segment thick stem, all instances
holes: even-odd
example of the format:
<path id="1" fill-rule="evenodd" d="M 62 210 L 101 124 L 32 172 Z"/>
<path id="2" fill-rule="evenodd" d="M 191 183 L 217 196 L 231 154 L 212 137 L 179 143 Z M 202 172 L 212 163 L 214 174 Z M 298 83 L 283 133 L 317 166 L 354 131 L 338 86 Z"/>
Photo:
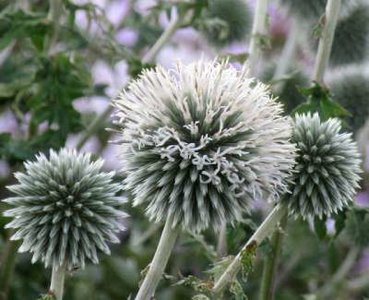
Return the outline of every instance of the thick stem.
<path id="1" fill-rule="evenodd" d="M 17 249 L 19 245 L 19 242 L 13 241 L 12 241 L 8 238 L 6 242 L 4 251 L 1 259 L 0 278 L 0 300 L 6 300 L 8 299 L 8 295 L 9 287 L 14 269 L 15 262 L 17 253 Z"/>
<path id="2" fill-rule="evenodd" d="M 263 41 L 262 41 L 266 33 L 267 23 L 267 10 L 268 0 L 257 0 L 256 5 L 254 19 L 252 27 L 252 34 L 250 42 L 249 55 L 249 62 L 252 75 L 255 73 L 256 65 L 258 61 L 261 54 L 261 49 Z"/>
<path id="3" fill-rule="evenodd" d="M 281 221 L 279 229 L 274 232 L 271 241 L 271 249 L 266 258 L 264 264 L 262 277 L 259 298 L 259 300 L 274 300 L 275 279 L 276 269 L 277 271 L 278 260 L 281 250 L 284 234 L 283 230 L 285 229 L 287 222 L 288 216 L 286 212 Z"/>
<path id="4" fill-rule="evenodd" d="M 63 296 L 64 284 L 65 272 L 65 268 L 62 266 L 54 266 L 52 270 L 51 284 L 50 286 L 49 293 L 55 295 L 56 299 L 57 300 L 62 300 Z"/>
<path id="5" fill-rule="evenodd" d="M 258 245 L 267 237 L 274 232 L 278 224 L 287 211 L 287 207 L 279 203 L 270 213 L 267 217 L 250 238 L 225 271 L 219 278 L 215 283 L 212 292 L 215 294 L 219 294 L 235 277 L 241 268 L 241 264 L 242 254 L 249 249 L 249 247 L 255 244 Z"/>
<path id="6" fill-rule="evenodd" d="M 135 299 L 138 300 L 150 300 L 154 295 L 157 286 L 161 278 L 164 271 L 178 235 L 179 231 L 178 227 L 173 228 L 173 218 L 169 215 L 165 224 L 159 243 L 154 256 L 150 264 L 149 269 Z"/>
<path id="7" fill-rule="evenodd" d="M 227 240 L 226 233 L 227 229 L 226 227 L 226 223 L 223 223 L 221 226 L 219 233 L 217 247 L 217 254 L 219 258 L 224 257 L 227 253 Z"/>
<path id="8" fill-rule="evenodd" d="M 321 84 L 323 83 L 323 78 L 326 67 L 327 67 L 331 51 L 334 35 L 338 19 L 342 0 L 328 0 L 326 8 L 325 16 L 322 21 L 323 25 L 323 28 L 319 43 L 317 56 L 315 64 L 314 71 L 313 80 Z"/>

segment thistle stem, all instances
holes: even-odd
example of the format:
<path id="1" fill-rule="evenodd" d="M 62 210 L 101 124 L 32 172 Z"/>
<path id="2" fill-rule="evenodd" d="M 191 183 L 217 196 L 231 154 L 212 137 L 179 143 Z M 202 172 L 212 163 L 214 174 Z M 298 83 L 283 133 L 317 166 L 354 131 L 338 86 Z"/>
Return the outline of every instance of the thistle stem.
<path id="1" fill-rule="evenodd" d="M 322 21 L 323 25 L 323 30 L 319 42 L 318 51 L 316 60 L 314 70 L 313 80 L 321 84 L 323 83 L 323 78 L 325 70 L 328 64 L 335 32 L 342 0 L 328 0 L 326 7 L 325 16 Z"/>
<path id="2" fill-rule="evenodd" d="M 279 228 L 273 234 L 271 241 L 271 250 L 268 254 L 264 263 L 260 291 L 259 296 L 259 300 L 273 300 L 274 298 L 275 280 L 275 276 L 278 263 L 278 258 L 280 254 L 283 240 L 284 230 L 286 226 L 288 217 L 287 213 L 285 213 L 280 222 Z"/>
<path id="3" fill-rule="evenodd" d="M 55 295 L 56 299 L 57 300 L 62 300 L 63 296 L 64 284 L 65 270 L 63 266 L 53 266 L 52 273 L 50 289 L 49 288 L 49 293 Z"/>
<path id="4" fill-rule="evenodd" d="M 252 33 L 250 42 L 249 59 L 250 69 L 252 73 L 255 73 L 256 65 L 258 61 L 261 54 L 261 50 L 262 40 L 263 36 L 266 34 L 267 16 L 267 10 L 268 0 L 257 0 L 256 5 L 254 19 L 252 27 Z"/>
<path id="5" fill-rule="evenodd" d="M 138 300 L 150 300 L 154 295 L 157 286 L 164 271 L 173 248 L 179 232 L 179 227 L 173 227 L 173 218 L 169 215 L 165 224 L 159 243 L 152 261 L 149 266 L 149 269 L 147 273 L 135 299 Z"/>
<path id="6" fill-rule="evenodd" d="M 258 245 L 267 237 L 274 232 L 278 224 L 287 211 L 287 207 L 282 204 L 278 204 L 271 212 L 246 243 L 224 272 L 215 283 L 211 291 L 215 294 L 219 294 L 235 277 L 241 268 L 242 254 L 249 249 L 248 248 L 254 244 Z"/>
<path id="7" fill-rule="evenodd" d="M 221 226 L 219 233 L 217 247 L 217 254 L 219 258 L 224 257 L 227 253 L 227 240 L 226 233 L 227 229 L 226 227 L 226 223 L 223 223 Z"/>

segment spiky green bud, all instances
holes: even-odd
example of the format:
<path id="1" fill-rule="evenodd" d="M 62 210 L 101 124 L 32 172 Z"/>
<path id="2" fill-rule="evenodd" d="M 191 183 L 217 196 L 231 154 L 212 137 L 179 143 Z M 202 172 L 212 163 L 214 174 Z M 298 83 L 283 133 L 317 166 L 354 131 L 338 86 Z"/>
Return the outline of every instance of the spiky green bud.
<path id="1" fill-rule="evenodd" d="M 223 47 L 233 42 L 244 40 L 250 32 L 251 28 L 251 21 L 252 17 L 246 1 L 240 0 L 210 0 L 207 8 L 204 13 L 204 14 L 199 23 L 199 28 L 209 42 L 215 46 L 219 47 Z"/>
<path id="2" fill-rule="evenodd" d="M 5 211 L 4 216 L 14 218 L 5 228 L 12 228 L 16 230 L 11 240 L 23 240 L 18 252 L 33 252 L 32 263 L 41 260 L 45 266 L 64 266 L 68 269 L 79 267 L 83 268 L 87 259 L 98 264 L 97 252 L 101 251 L 107 254 L 111 253 L 106 242 L 119 243 L 116 233 L 124 229 L 120 219 L 127 215 L 118 209 L 124 201 L 116 195 L 121 189 L 120 185 L 112 181 L 115 172 L 105 173 L 100 171 L 103 164 L 102 160 L 91 162 L 90 154 L 79 154 L 73 150 L 62 149 L 58 152 L 50 150 L 49 159 L 43 154 L 38 154 L 35 161 L 25 161 L 25 173 L 17 172 L 15 176 L 19 183 L 8 187 L 8 189 L 18 196 L 8 198 L 3 201 L 15 207 Z"/>
<path id="3" fill-rule="evenodd" d="M 303 218 L 328 216 L 341 210 L 351 203 L 359 186 L 360 160 L 356 145 L 353 141 L 350 133 L 340 133 L 341 127 L 339 119 L 330 119 L 322 123 L 319 116 L 316 112 L 314 115 L 309 114 L 297 115 L 294 121 L 293 136 L 292 141 L 296 143 L 298 156 L 297 155 L 295 170 L 291 187 L 291 194 L 286 199 L 290 213 L 296 216 L 302 216 Z"/>
<path id="4" fill-rule="evenodd" d="M 351 129 L 356 132 L 364 125 L 369 116 L 369 76 L 364 73 L 362 69 L 356 69 L 352 71 L 340 72 L 338 76 L 332 79 L 328 84 L 334 99 L 341 104 L 345 108 L 352 114 L 346 120 Z"/>
<path id="5" fill-rule="evenodd" d="M 335 66 L 353 63 L 359 63 L 368 58 L 369 50 L 368 52 L 369 40 L 369 5 L 360 5 L 353 10 L 348 16 L 340 20 L 337 25 L 334 36 L 331 54 L 330 55 L 330 64 Z"/>
<path id="6" fill-rule="evenodd" d="M 159 221 L 165 220 L 169 214 L 173 217 L 173 226 L 180 225 L 184 228 L 194 231 L 200 231 L 210 226 L 214 228 L 225 222 L 232 223 L 241 219 L 242 213 L 246 211 L 253 200 L 261 198 L 263 194 L 275 196 L 286 189 L 284 179 L 288 177 L 294 163 L 294 147 L 289 141 L 291 133 L 289 118 L 281 116 L 282 112 L 281 106 L 270 95 L 267 86 L 249 77 L 247 68 L 238 71 L 224 62 L 218 63 L 201 61 L 188 65 L 178 64 L 175 70 L 166 70 L 161 67 L 145 71 L 138 80 L 132 82 L 128 90 L 122 93 L 114 102 L 118 110 L 115 123 L 122 128 L 118 131 L 123 171 L 127 177 L 124 181 L 125 188 L 134 200 L 134 205 L 147 204 L 146 213 L 152 220 Z"/>

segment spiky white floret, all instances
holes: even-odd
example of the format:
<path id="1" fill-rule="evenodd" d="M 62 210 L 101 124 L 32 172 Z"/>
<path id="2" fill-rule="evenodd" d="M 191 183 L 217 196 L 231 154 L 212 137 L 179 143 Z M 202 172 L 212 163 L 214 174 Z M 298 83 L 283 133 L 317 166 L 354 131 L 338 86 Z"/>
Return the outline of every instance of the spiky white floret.
<path id="1" fill-rule="evenodd" d="M 360 176 L 360 157 L 356 146 L 351 137 L 351 133 L 340 133 L 341 127 L 339 119 L 330 119 L 322 123 L 319 116 L 316 112 L 314 115 L 309 114 L 297 115 L 294 122 L 293 137 L 292 141 L 296 143 L 298 151 L 297 162 L 293 179 L 294 183 L 291 188 L 291 196 L 287 197 L 289 211 L 296 216 L 301 216 L 305 219 L 306 218 L 317 216 L 321 218 L 336 213 L 346 207 L 352 202 L 359 184 Z"/>
<path id="2" fill-rule="evenodd" d="M 64 149 L 57 152 L 50 150 L 49 159 L 43 154 L 38 154 L 35 161 L 25 161 L 25 172 L 14 173 L 19 183 L 7 188 L 18 196 L 2 200 L 15 207 L 5 211 L 3 215 L 14 219 L 5 226 L 16 230 L 11 240 L 23 240 L 18 252 L 33 252 L 32 263 L 41 260 L 46 267 L 64 265 L 68 270 L 77 267 L 84 267 L 86 259 L 98 264 L 97 252 L 101 251 L 107 254 L 111 253 L 106 242 L 119 243 L 116 233 L 124 229 L 120 219 L 127 215 L 118 209 L 124 201 L 116 195 L 121 189 L 121 185 L 113 182 L 114 172 L 106 173 L 100 171 L 103 164 L 102 160 L 91 162 L 90 154 L 79 154 L 73 150 Z"/>
<path id="3" fill-rule="evenodd" d="M 229 66 L 227 62 L 202 61 L 188 65 L 178 63 L 175 69 L 168 71 L 161 67 L 146 71 L 113 101 L 118 110 L 115 123 L 121 127 L 119 141 L 125 177 L 124 186 L 134 199 L 134 205 L 147 203 L 146 212 L 148 216 L 156 221 L 164 220 L 168 214 L 173 215 L 174 225 L 181 224 L 184 228 L 194 231 L 200 231 L 210 226 L 215 227 L 226 221 L 232 223 L 240 219 L 243 212 L 247 211 L 252 200 L 260 197 L 264 193 L 273 197 L 287 189 L 284 179 L 288 177 L 294 163 L 294 145 L 290 143 L 291 127 L 288 117 L 282 117 L 282 108 L 271 96 L 267 86 L 249 77 L 247 66 L 239 71 Z"/>

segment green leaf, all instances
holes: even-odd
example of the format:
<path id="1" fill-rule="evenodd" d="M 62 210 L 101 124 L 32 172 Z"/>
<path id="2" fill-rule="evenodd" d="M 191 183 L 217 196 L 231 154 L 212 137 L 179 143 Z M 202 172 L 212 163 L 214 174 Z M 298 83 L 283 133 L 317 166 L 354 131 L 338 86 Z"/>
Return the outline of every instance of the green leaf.
<path id="1" fill-rule="evenodd" d="M 312 87 L 300 89 L 301 94 L 307 97 L 307 101 L 299 105 L 292 113 L 292 115 L 304 113 L 312 112 L 310 113 L 318 112 L 322 120 L 327 120 L 327 119 L 336 117 L 339 118 L 343 118 L 351 115 L 350 113 L 339 104 L 334 101 L 328 89 L 322 86 L 315 82 Z"/>

